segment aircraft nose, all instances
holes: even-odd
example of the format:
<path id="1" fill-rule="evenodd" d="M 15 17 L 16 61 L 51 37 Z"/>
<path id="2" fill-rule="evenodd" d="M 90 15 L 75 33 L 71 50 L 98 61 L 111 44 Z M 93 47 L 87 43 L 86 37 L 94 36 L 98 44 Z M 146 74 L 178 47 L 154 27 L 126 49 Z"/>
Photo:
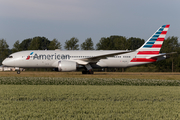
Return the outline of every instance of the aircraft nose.
<path id="1" fill-rule="evenodd" d="M 14 64 L 13 60 L 9 60 L 6 58 L 7 59 L 3 60 L 2 64 L 5 66 L 14 66 L 13 62 Z"/>
<path id="2" fill-rule="evenodd" d="M 7 59 L 3 60 L 2 65 L 5 65 L 6 64 L 6 60 Z"/>
<path id="3" fill-rule="evenodd" d="M 6 63 L 4 59 L 2 63 L 4 65 Z"/>

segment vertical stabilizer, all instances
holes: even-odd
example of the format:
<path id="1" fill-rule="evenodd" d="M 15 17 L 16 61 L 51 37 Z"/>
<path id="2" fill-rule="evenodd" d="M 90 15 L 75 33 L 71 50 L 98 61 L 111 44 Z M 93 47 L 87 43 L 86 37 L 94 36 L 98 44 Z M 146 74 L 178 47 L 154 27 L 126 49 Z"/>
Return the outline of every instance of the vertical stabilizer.
<path id="1" fill-rule="evenodd" d="M 140 63 L 141 61 L 141 63 L 150 62 L 155 62 L 157 61 L 157 57 L 151 58 L 154 56 L 160 55 L 159 54 L 160 50 L 162 46 L 164 40 L 170 25 L 168 24 L 169 25 L 164 25 L 157 30 L 142 46 L 138 49 L 137 50 L 136 49 L 137 53 L 133 59 L 132 58 L 131 62 L 136 63 L 136 62 Z"/>
<path id="2" fill-rule="evenodd" d="M 138 54 L 139 55 L 144 54 L 146 55 L 150 55 L 159 54 L 160 50 L 166 35 L 170 25 L 164 25 L 161 27 L 148 39 L 137 51 L 139 51 Z"/>

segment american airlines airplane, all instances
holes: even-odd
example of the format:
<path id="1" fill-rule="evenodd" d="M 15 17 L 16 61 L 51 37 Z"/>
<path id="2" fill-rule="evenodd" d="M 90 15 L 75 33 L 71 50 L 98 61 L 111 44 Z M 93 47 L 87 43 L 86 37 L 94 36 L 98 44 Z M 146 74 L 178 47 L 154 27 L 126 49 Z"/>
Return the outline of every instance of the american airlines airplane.
<path id="1" fill-rule="evenodd" d="M 114 50 L 82 51 L 77 51 L 71 50 L 73 51 L 49 50 L 33 50 L 23 51 L 17 52 L 12 54 L 1 63 L 5 66 L 17 67 L 22 68 L 54 68 L 58 71 L 75 71 L 79 68 L 83 68 L 86 70 L 82 71 L 82 74 L 93 74 L 93 68 L 122 68 L 140 65 L 151 63 L 162 60 L 166 59 L 169 53 L 159 53 L 161 48 L 167 32 L 170 25 L 163 25 L 138 49 L 133 51 L 129 50 Z M 17 73 L 19 74 L 20 72 L 18 69 Z"/>

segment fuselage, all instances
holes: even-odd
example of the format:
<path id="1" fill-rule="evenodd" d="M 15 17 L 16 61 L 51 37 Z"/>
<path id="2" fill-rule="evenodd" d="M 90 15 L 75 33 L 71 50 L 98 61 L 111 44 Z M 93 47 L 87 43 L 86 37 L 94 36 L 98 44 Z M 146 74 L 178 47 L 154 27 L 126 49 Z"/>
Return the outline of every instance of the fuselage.
<path id="1" fill-rule="evenodd" d="M 58 66 L 58 62 L 61 61 L 75 61 L 80 60 L 85 58 L 89 58 L 102 55 L 115 53 L 120 52 L 124 52 L 126 51 L 109 50 L 89 51 L 70 51 L 52 50 L 31 50 L 27 51 L 23 51 L 11 54 L 10 56 L 3 61 L 3 65 L 8 66 L 14 67 L 29 68 L 57 68 Z M 161 57 L 160 57 L 157 59 L 151 59 L 143 61 L 135 61 L 137 57 L 137 55 L 136 57 L 138 51 L 134 51 L 129 53 L 117 55 L 113 57 L 108 57 L 105 59 L 100 59 L 98 62 L 90 63 L 93 68 L 100 67 L 116 67 L 114 68 L 123 67 L 128 67 L 150 63 L 165 59 L 165 56 Z M 143 58 L 146 56 L 140 56 Z"/>

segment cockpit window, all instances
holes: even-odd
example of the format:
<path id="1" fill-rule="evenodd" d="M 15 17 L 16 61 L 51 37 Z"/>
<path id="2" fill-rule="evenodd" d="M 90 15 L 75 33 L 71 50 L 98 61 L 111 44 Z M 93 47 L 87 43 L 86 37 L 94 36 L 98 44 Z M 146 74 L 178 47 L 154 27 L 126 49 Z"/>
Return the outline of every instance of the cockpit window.
<path id="1" fill-rule="evenodd" d="M 13 56 L 9 56 L 8 58 L 13 58 Z"/>

